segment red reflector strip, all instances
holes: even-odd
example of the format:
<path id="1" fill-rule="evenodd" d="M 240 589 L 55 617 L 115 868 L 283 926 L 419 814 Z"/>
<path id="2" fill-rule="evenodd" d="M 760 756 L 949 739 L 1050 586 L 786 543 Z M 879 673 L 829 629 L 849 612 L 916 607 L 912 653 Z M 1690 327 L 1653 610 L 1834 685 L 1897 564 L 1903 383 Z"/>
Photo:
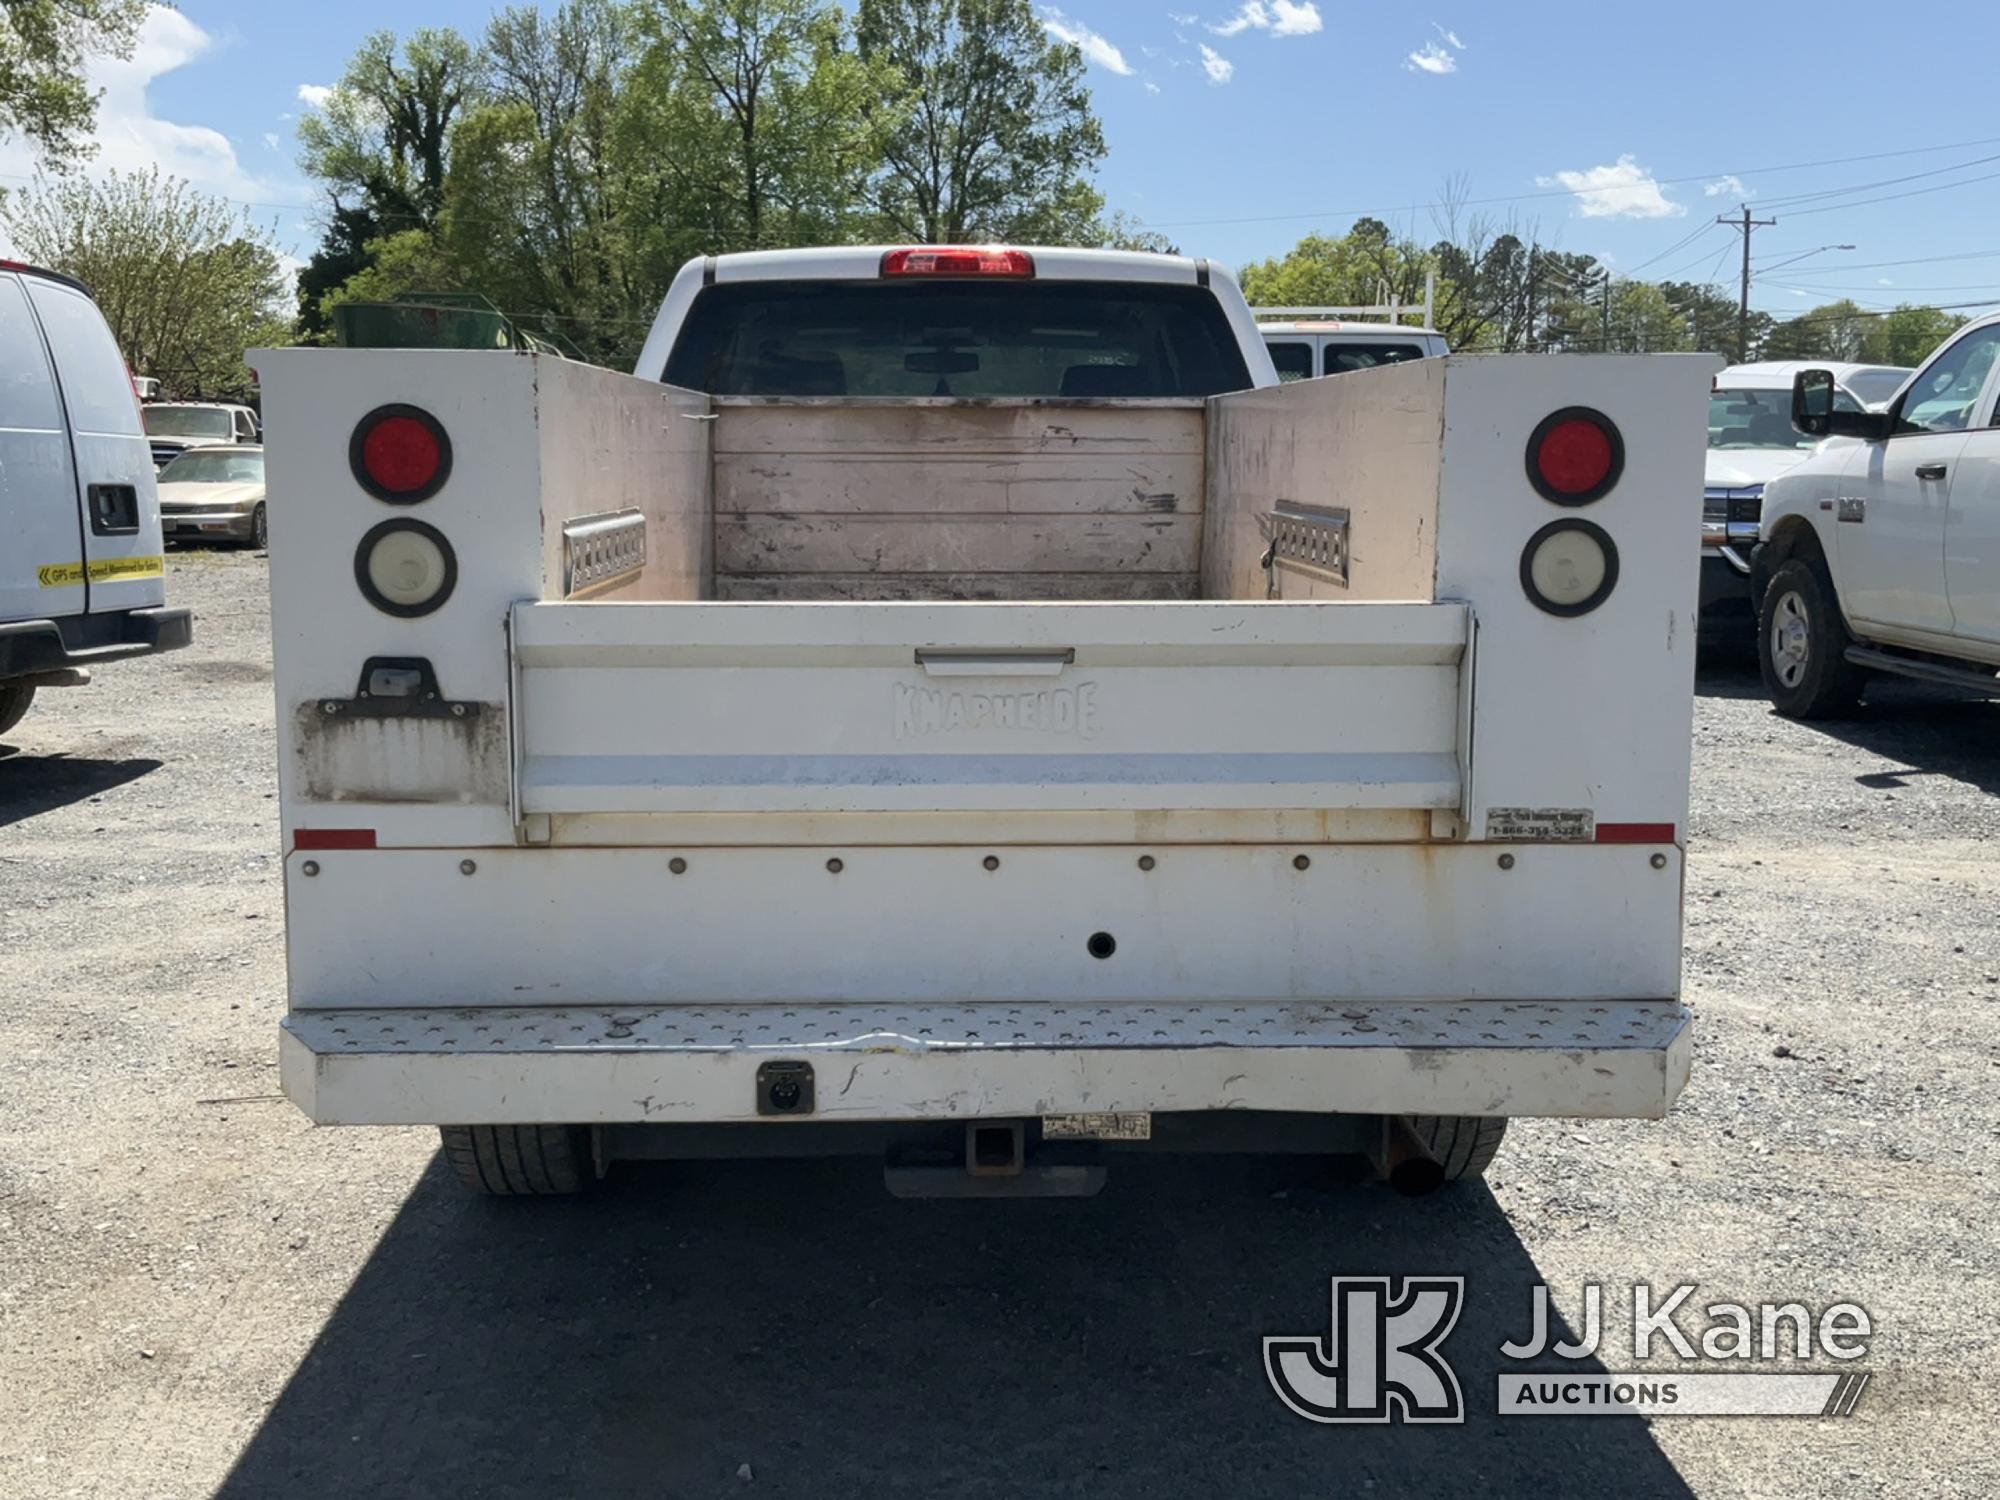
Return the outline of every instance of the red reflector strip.
<path id="1" fill-rule="evenodd" d="M 375 849 L 377 845 L 376 831 L 372 829 L 343 828 L 311 829 L 301 828 L 294 832 L 294 848 L 298 850 L 338 850 Z"/>
<path id="2" fill-rule="evenodd" d="M 1035 273 L 1033 258 L 1025 251 L 992 247 L 938 246 L 887 251 L 882 257 L 880 272 L 883 277 L 910 276 L 994 277 L 1032 278 Z"/>
<path id="3" fill-rule="evenodd" d="M 1670 823 L 1601 823 L 1596 824 L 1595 839 L 1598 843 L 1628 844 L 1675 843 L 1676 827 Z"/>

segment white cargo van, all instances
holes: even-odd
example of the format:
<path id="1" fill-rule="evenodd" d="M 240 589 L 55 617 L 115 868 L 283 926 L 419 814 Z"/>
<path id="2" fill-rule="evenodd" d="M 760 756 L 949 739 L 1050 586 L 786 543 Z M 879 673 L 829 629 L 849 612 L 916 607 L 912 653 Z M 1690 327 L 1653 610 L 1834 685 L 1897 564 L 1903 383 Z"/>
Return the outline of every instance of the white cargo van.
<path id="1" fill-rule="evenodd" d="M 179 648 L 190 640 L 189 611 L 165 608 L 161 534 L 152 460 L 130 377 L 112 335 L 84 286 L 61 275 L 0 261 L 0 534 L 0 733 L 20 722 L 39 688 L 88 682 L 88 668 L 117 658 Z"/>
<path id="2" fill-rule="evenodd" d="M 279 1054 L 284 1091 L 321 1124 L 439 1124 L 450 1164 L 476 1190 L 529 1194 L 575 1191 L 615 1158 L 880 1153 L 898 1193 L 1089 1192 L 1121 1150 L 1365 1152 L 1408 1189 L 1482 1172 L 1511 1116 L 1659 1117 L 1686 1082 L 1691 1044 L 1679 988 L 1697 564 L 1681 502 L 1700 479 L 1708 357 L 1439 358 L 1279 386 L 1248 308 L 1224 271 L 1185 257 L 1048 249 L 846 247 L 698 259 L 675 279 L 633 376 L 529 354 L 341 349 L 259 352 L 271 482 L 295 501 L 271 552 L 290 989 Z"/>

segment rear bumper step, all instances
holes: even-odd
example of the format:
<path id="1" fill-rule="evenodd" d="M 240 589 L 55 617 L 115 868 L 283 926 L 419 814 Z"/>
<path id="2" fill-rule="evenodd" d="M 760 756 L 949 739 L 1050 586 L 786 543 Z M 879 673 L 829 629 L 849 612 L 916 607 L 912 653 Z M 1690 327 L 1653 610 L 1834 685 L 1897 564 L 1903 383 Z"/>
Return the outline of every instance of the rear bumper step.
<path id="1" fill-rule="evenodd" d="M 319 1010 L 294 1012 L 282 1023 L 281 1074 L 285 1094 L 322 1124 L 766 1122 L 780 1127 L 759 1070 L 776 1061 L 810 1064 L 809 1112 L 791 1117 L 823 1120 L 975 1120 L 1079 1112 L 1250 1110 L 1430 1115 L 1663 1117 L 1686 1083 L 1691 1055 L 1688 1014 L 1676 1001 L 1633 1001 L 820 1005 Z"/>

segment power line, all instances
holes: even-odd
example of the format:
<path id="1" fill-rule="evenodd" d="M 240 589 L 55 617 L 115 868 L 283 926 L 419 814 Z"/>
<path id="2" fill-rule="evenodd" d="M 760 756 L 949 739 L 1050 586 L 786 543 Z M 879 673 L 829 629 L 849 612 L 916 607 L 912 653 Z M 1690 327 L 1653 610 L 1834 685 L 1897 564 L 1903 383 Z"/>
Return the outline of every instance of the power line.
<path id="1" fill-rule="evenodd" d="M 1774 200 L 1760 200 L 1760 206 L 1768 210 L 1845 195 L 1940 175 L 2000 160 L 2000 154 L 1994 154 L 1923 172 L 1907 174 L 1866 183 L 1779 198 Z"/>
<path id="2" fill-rule="evenodd" d="M 1874 269 L 1919 264 L 1929 264 L 1971 259 L 2000 258 L 2000 247 L 1996 249 L 1866 263 L 1843 263 L 1837 270 L 1844 272 L 1859 269 Z M 1771 253 L 1780 255 L 1791 252 L 1778 251 Z"/>
<path id="3" fill-rule="evenodd" d="M 1891 194 L 1844 203 L 1827 205 L 1821 207 L 1788 212 L 1788 217 L 1794 218 L 1829 212 L 1842 211 L 1853 208 L 1951 190 L 2000 178 L 2000 172 L 1993 172 L 1951 183 L 1941 184 L 1904 193 Z"/>
<path id="4" fill-rule="evenodd" d="M 1395 207 L 1329 209 L 1298 213 L 1154 222 L 1154 228 L 1197 227 L 1360 216 L 1377 216 L 1446 208 L 1466 207 L 1576 196 L 1571 188 L 1530 193 L 1402 205 Z M 1890 151 L 1729 171 L 1714 170 L 1667 178 L 1648 179 L 1656 185 L 1676 185 L 1733 176 L 1763 176 L 2000 143 L 1999 136 Z"/>
<path id="5" fill-rule="evenodd" d="M 1716 227 L 1714 221 L 1702 224 L 1681 239 L 1655 255 L 1637 263 L 1626 272 L 1628 277 L 1666 257 L 1676 253 Z"/>
<path id="6" fill-rule="evenodd" d="M 1961 291 L 2000 291 L 2000 283 L 1957 284 L 1903 287 L 1875 285 L 1871 286 L 1859 286 L 1800 282 L 1798 286 L 1790 289 L 1811 292 L 1835 292 L 1878 296 L 1898 294 L 1904 292 L 1920 294 Z"/>

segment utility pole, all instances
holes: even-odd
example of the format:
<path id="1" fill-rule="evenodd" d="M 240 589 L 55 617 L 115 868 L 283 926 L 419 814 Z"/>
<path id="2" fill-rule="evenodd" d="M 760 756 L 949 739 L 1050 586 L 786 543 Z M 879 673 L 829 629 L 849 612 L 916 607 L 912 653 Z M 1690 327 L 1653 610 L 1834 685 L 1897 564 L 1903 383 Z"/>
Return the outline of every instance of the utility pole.
<path id="1" fill-rule="evenodd" d="M 1609 352 L 1610 338 L 1612 275 L 1610 268 L 1605 268 L 1602 285 L 1600 352 Z"/>
<path id="2" fill-rule="evenodd" d="M 1731 216 L 1718 216 L 1716 222 L 1740 230 L 1742 237 L 1742 260 L 1738 331 L 1737 363 L 1747 362 L 1749 330 L 1749 294 L 1751 281 L 1750 254 L 1751 239 L 1754 228 L 1774 226 L 1777 220 L 1757 220 L 1752 218 L 1750 209 L 1746 202 L 1742 207 L 1740 220 Z"/>

